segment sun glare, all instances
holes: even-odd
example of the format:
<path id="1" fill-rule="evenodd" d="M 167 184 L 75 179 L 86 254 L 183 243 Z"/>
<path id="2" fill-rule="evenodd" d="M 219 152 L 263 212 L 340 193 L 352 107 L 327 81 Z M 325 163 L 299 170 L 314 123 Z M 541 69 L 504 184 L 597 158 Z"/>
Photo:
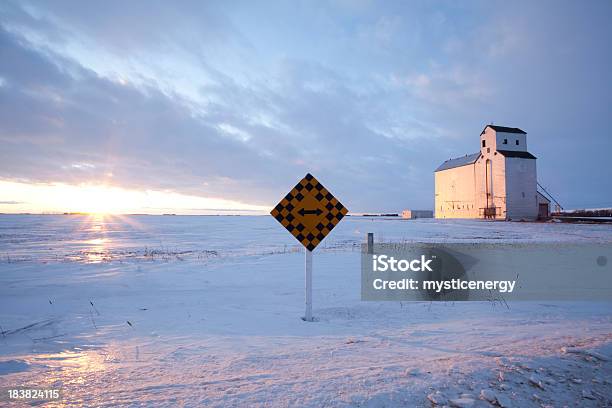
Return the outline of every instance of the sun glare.
<path id="1" fill-rule="evenodd" d="M 0 212 L 11 213 L 22 213 L 26 212 L 39 213 L 85 213 L 98 215 L 140 213 L 157 214 L 168 213 L 199 214 L 232 212 L 267 213 L 267 207 L 251 205 L 229 200 L 186 195 L 173 192 L 150 190 L 129 190 L 117 187 L 104 185 L 71 185 L 58 183 L 54 184 L 31 184 L 0 181 Z"/>

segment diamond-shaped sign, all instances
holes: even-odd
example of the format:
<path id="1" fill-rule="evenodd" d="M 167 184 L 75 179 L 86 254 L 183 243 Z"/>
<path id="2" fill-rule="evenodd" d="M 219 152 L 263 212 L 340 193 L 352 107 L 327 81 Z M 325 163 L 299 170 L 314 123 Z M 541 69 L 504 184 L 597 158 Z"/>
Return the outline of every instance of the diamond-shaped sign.
<path id="1" fill-rule="evenodd" d="M 314 250 L 317 246 L 349 211 L 319 182 L 311 174 L 307 174 L 279 203 L 270 213 L 278 221 L 299 241 L 310 251 Z"/>

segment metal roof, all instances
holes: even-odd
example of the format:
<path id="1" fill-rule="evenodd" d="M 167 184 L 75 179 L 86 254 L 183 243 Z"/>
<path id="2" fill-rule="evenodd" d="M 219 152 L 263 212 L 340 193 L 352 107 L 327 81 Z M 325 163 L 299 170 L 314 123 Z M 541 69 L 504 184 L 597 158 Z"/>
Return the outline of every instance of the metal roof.
<path id="1" fill-rule="evenodd" d="M 496 131 L 496 132 L 513 133 L 526 134 L 526 132 L 518 128 L 508 127 L 504 126 L 490 125 L 486 125 L 481 134 L 484 133 L 486 128 L 489 127 Z"/>
<path id="2" fill-rule="evenodd" d="M 550 204 L 551 202 L 551 200 L 542 193 L 543 192 L 537 191 L 537 196 L 540 197 L 545 201 Z"/>
<path id="3" fill-rule="evenodd" d="M 458 158 L 450 159 L 442 163 L 435 171 L 436 172 L 466 165 L 475 163 L 480 156 L 480 152 L 472 154 L 463 156 Z"/>
<path id="4" fill-rule="evenodd" d="M 508 158 L 508 157 L 513 158 L 515 158 L 536 159 L 536 157 L 530 153 L 525 151 L 521 151 L 501 150 L 497 150 L 497 152 Z"/>

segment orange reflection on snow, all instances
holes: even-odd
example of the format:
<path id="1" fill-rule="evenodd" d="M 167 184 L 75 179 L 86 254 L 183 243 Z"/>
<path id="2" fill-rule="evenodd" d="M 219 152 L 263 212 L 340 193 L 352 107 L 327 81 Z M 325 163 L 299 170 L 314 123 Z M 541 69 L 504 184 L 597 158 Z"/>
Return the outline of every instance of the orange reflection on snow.
<path id="1" fill-rule="evenodd" d="M 60 389 L 62 394 L 60 400 L 56 401 L 47 401 L 44 406 L 55 407 L 74 406 L 75 403 L 82 406 L 83 402 L 81 398 L 86 397 L 87 385 L 92 383 L 105 371 L 109 369 L 109 363 L 108 355 L 99 352 L 99 350 L 79 350 L 77 351 L 64 351 L 57 353 L 43 354 L 39 354 L 28 359 L 29 363 L 35 365 L 43 365 L 48 368 L 43 377 L 39 379 L 39 386 L 47 388 Z"/>
<path id="2" fill-rule="evenodd" d="M 111 216 L 106 214 L 90 214 L 85 219 L 81 226 L 84 231 L 94 234 L 95 238 L 88 239 L 82 242 L 85 246 L 84 254 L 86 263 L 100 263 L 110 259 L 110 255 L 108 249 L 110 245 L 110 239 L 107 235 L 106 223 L 110 220 Z"/>
<path id="3" fill-rule="evenodd" d="M 101 213 L 87 214 L 83 219 L 79 227 L 80 230 L 88 235 L 88 239 L 79 242 L 85 247 L 76 260 L 81 262 L 90 263 L 98 263 L 110 261 L 112 257 L 110 249 L 114 243 L 111 239 L 111 234 L 109 230 L 112 230 L 112 224 L 109 229 L 109 224 L 114 223 L 126 224 L 130 227 L 139 230 L 146 229 L 143 225 L 132 217 L 120 215 L 116 215 Z"/>

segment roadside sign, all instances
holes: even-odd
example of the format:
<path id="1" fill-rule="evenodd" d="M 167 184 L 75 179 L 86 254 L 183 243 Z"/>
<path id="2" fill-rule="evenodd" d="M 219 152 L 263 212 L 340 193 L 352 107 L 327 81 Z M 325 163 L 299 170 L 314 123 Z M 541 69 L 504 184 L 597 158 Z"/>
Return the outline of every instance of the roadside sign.
<path id="1" fill-rule="evenodd" d="M 317 180 L 309 172 L 272 210 L 270 214 L 298 240 L 305 248 L 305 315 L 302 319 L 309 322 L 315 321 L 312 315 L 312 252 L 349 211 Z"/>
<path id="2" fill-rule="evenodd" d="M 278 204 L 270 213 L 282 225 L 309 251 L 313 251 L 318 245 L 349 211 L 317 180 L 309 172 Z"/>

